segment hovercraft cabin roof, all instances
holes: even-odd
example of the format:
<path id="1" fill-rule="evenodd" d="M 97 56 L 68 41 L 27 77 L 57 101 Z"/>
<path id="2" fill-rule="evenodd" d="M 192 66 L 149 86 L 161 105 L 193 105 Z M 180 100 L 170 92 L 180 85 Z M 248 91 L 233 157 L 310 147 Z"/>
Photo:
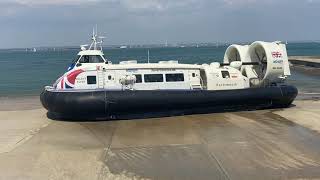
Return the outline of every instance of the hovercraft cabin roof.
<path id="1" fill-rule="evenodd" d="M 103 56 L 104 55 L 102 51 L 98 50 L 84 50 L 82 51 L 81 51 L 77 54 L 82 56 L 83 55 L 98 55 Z"/>
<path id="2" fill-rule="evenodd" d="M 167 64 L 159 63 L 131 63 L 127 64 L 110 64 L 105 68 L 110 69 L 114 69 L 112 70 L 121 69 L 201 69 L 201 65 L 191 64 L 177 64 L 165 63 Z"/>

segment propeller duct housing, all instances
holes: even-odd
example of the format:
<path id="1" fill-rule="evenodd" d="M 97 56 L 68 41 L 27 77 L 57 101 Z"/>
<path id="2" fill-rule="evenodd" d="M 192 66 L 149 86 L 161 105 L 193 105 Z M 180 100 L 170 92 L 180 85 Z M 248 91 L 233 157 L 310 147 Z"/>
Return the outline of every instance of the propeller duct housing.
<path id="1" fill-rule="evenodd" d="M 226 51 L 224 57 L 224 63 L 230 63 L 236 61 L 246 62 L 246 58 L 249 47 L 248 45 L 238 45 L 234 44 L 234 45 L 229 46 Z"/>
<path id="2" fill-rule="evenodd" d="M 240 61 L 242 64 L 241 68 L 240 68 L 243 75 L 250 79 L 253 86 L 260 86 L 266 83 L 275 83 L 282 82 L 287 76 L 291 75 L 289 67 L 287 52 L 285 44 L 278 41 L 274 42 L 269 42 L 257 41 L 249 45 L 237 45 L 235 44 L 228 47 L 225 53 L 224 58 L 224 64 L 230 64 L 235 61 Z"/>
<path id="3" fill-rule="evenodd" d="M 250 63 L 251 61 L 252 60 L 248 58 L 249 45 L 239 45 L 233 44 L 235 45 L 230 45 L 227 49 L 224 56 L 224 63 L 227 64 L 231 64 L 232 62 L 239 61 L 242 63 Z M 251 65 L 240 66 L 240 70 L 242 74 L 250 79 L 253 78 L 257 78 L 257 76 L 252 70 L 253 66 Z M 256 82 L 255 84 L 257 84 Z"/>
<path id="4" fill-rule="evenodd" d="M 248 78 L 258 78 L 262 82 L 275 82 L 273 83 L 281 82 L 288 76 L 290 75 L 290 71 L 289 66 L 287 53 L 285 45 L 280 42 L 270 42 L 256 41 L 250 45 L 246 58 L 247 62 L 256 62 L 258 65 L 252 65 L 245 68 L 246 73 L 252 75 L 256 75 Z"/>

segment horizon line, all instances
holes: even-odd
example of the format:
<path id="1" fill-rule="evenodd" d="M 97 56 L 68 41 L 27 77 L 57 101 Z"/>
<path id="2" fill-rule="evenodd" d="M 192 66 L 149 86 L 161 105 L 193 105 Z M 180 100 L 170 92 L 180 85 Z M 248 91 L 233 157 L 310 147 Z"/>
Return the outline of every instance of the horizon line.
<path id="1" fill-rule="evenodd" d="M 184 42 L 172 43 L 168 43 L 169 46 L 168 47 L 174 47 L 184 45 L 190 46 L 195 45 L 204 45 L 211 46 L 215 44 L 221 45 L 240 44 L 250 44 L 255 41 L 250 41 L 236 42 L 238 41 L 233 42 L 229 42 L 225 41 L 227 42 Z M 101 46 L 104 48 L 108 48 L 124 46 L 134 46 L 131 48 L 137 48 L 140 46 L 152 46 L 157 47 L 161 46 L 162 47 L 167 47 L 164 45 L 167 45 L 164 43 L 147 43 L 143 44 L 113 44 Z M 39 46 L 21 47 L 17 47 L 1 48 L 0 46 L 0 50 L 24 49 L 43 48 L 75 48 L 80 46 L 80 45 L 52 46 L 42 45 L 44 46 Z M 289 41 L 283 41 L 281 42 L 300 43 L 320 43 L 320 40 L 293 40 Z"/>

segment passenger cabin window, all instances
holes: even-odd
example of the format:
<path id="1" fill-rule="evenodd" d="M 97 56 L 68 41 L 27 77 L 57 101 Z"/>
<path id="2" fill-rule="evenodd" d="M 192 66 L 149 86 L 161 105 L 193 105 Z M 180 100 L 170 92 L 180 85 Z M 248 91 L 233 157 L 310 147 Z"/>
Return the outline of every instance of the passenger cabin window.
<path id="1" fill-rule="evenodd" d="M 228 71 L 221 71 L 223 79 L 224 78 L 230 78 L 230 75 Z"/>
<path id="2" fill-rule="evenodd" d="M 184 74 L 182 73 L 177 74 L 179 73 L 175 74 L 166 74 L 166 82 L 179 82 L 184 81 Z"/>
<path id="3" fill-rule="evenodd" d="M 192 73 L 192 77 L 196 77 L 196 74 L 194 73 Z"/>
<path id="4" fill-rule="evenodd" d="M 87 84 L 96 84 L 96 76 L 87 76 Z"/>
<path id="5" fill-rule="evenodd" d="M 142 83 L 142 75 L 135 75 L 136 79 L 136 83 Z"/>
<path id="6" fill-rule="evenodd" d="M 163 74 L 145 74 L 144 76 L 144 80 L 146 83 L 157 82 L 163 82 Z"/>
<path id="7" fill-rule="evenodd" d="M 79 61 L 79 63 L 104 63 L 104 61 L 102 57 L 98 55 L 84 55 L 84 57 L 83 55 Z"/>

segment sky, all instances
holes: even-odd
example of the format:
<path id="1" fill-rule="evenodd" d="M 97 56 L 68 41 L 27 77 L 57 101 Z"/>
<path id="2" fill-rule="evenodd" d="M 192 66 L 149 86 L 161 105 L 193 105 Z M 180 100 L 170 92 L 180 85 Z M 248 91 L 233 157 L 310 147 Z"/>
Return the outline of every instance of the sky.
<path id="1" fill-rule="evenodd" d="M 320 0 L 0 0 L 0 48 L 18 48 L 48 46 L 75 46 L 88 43 L 93 27 L 97 24 L 100 35 L 106 36 L 105 44 L 151 44 L 168 43 L 233 42 L 248 42 L 257 40 L 272 41 L 276 40 L 291 41 L 320 40 Z"/>

